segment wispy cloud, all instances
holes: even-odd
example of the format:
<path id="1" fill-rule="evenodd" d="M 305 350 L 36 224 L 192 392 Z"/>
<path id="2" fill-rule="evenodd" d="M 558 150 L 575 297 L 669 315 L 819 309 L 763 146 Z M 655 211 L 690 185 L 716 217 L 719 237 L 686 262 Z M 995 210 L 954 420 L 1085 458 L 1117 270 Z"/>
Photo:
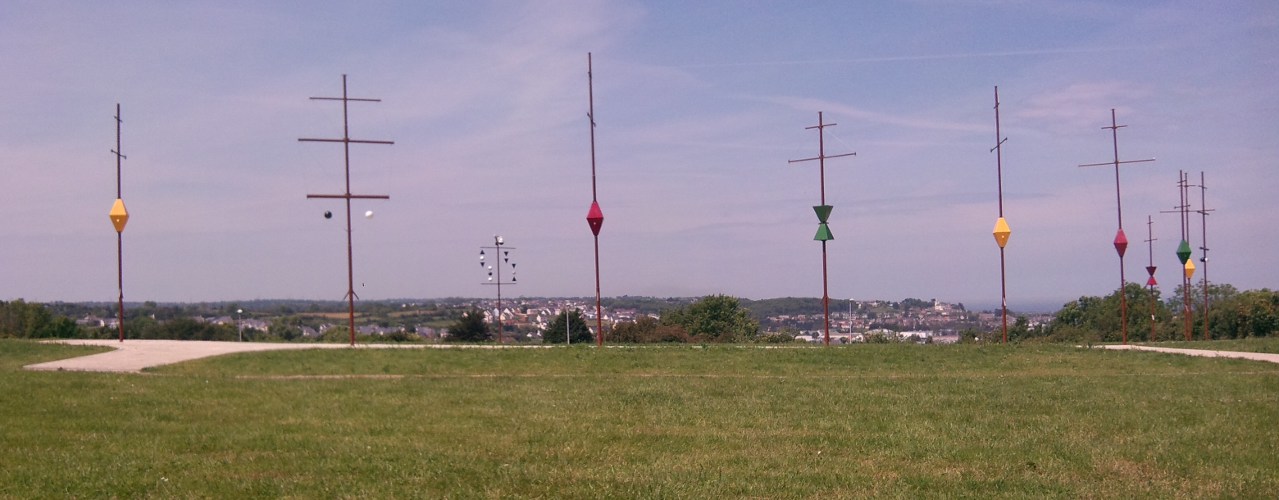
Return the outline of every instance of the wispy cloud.
<path id="1" fill-rule="evenodd" d="M 1134 104 L 1148 97 L 1152 92 L 1146 84 L 1119 81 L 1103 81 L 1099 82 L 1080 82 L 1042 92 L 1026 98 L 1016 107 L 1010 109 L 1012 118 L 1019 120 L 1023 126 L 1033 125 L 1042 129 L 1078 132 L 1105 125 L 1099 110 L 1116 109 L 1117 114 L 1126 114 Z"/>
<path id="2" fill-rule="evenodd" d="M 1020 58 L 1042 56 L 1092 54 L 1102 54 L 1114 52 L 1123 52 L 1165 50 L 1167 46 L 1153 45 L 1152 46 L 1088 47 L 1057 48 L 954 53 L 890 55 L 854 58 L 808 59 L 727 62 L 677 65 L 678 68 L 714 68 L 764 66 L 810 66 L 849 65 L 906 62 L 919 62 L 949 60 L 1009 58 Z"/>

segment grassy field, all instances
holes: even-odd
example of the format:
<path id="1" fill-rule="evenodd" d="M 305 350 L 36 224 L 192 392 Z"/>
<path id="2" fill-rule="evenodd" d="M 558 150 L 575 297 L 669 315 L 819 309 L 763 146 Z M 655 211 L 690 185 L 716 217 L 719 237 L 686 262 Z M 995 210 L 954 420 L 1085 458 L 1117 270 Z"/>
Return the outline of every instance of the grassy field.
<path id="1" fill-rule="evenodd" d="M 0 340 L 0 497 L 263 497 L 848 498 L 853 497 L 1274 498 L 1279 479 L 1279 364 L 1044 345 L 976 346 L 863 345 L 837 348 L 723 347 L 284 351 L 222 357 L 170 366 L 141 375 L 21 371 L 21 365 L 91 352 L 83 348 Z"/>

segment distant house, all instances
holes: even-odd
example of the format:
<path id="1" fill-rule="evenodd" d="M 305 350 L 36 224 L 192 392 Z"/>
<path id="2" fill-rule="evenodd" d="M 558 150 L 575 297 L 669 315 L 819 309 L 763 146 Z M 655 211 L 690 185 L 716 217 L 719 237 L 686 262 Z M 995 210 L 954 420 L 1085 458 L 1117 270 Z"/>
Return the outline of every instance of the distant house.
<path id="1" fill-rule="evenodd" d="M 76 321 L 77 326 L 98 327 L 104 327 L 108 324 L 102 319 L 92 315 L 90 315 Z"/>

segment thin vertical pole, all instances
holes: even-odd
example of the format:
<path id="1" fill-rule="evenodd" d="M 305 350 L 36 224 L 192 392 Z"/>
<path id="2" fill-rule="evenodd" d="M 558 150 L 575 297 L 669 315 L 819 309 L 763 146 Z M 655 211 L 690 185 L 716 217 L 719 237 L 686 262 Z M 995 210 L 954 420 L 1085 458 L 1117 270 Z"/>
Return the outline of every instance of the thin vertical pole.
<path id="1" fill-rule="evenodd" d="M 1177 183 L 1179 198 L 1179 204 L 1171 211 L 1161 211 L 1161 213 L 1177 213 L 1179 217 L 1180 241 L 1176 254 L 1182 265 L 1178 268 L 1183 290 L 1183 305 L 1182 314 L 1185 340 L 1189 342 L 1192 338 L 1191 326 L 1192 322 L 1192 312 L 1190 308 L 1190 279 L 1186 274 L 1184 265 L 1189 262 L 1190 252 L 1189 242 L 1188 195 L 1188 177 L 1185 171 L 1179 170 Z"/>
<path id="2" fill-rule="evenodd" d="M 395 144 L 391 141 L 361 140 L 352 140 L 349 133 L 348 102 L 353 101 L 380 102 L 380 99 L 348 98 L 347 75 L 342 74 L 342 97 L 312 97 L 311 100 L 342 100 L 343 120 L 343 135 L 341 139 L 322 139 L 300 138 L 298 142 L 342 142 L 344 147 L 344 174 L 345 190 L 343 194 L 335 195 L 307 195 L 307 198 L 341 198 L 345 200 L 346 216 L 346 234 L 348 269 L 348 291 L 346 295 L 348 302 L 348 324 L 350 345 L 355 346 L 354 301 L 356 297 L 353 284 L 353 255 L 352 232 L 351 199 L 355 198 L 366 199 L 390 199 L 385 195 L 356 195 L 351 193 L 350 170 L 350 143 L 379 144 Z"/>
<path id="3" fill-rule="evenodd" d="M 351 347 L 355 345 L 354 304 L 355 294 L 353 284 L 353 255 L 352 232 L 350 175 L 349 165 L 350 161 L 350 143 L 348 113 L 348 102 L 347 75 L 342 74 L 343 88 L 342 102 L 343 110 L 343 135 L 345 178 L 345 196 L 348 268 L 348 313 L 349 339 Z"/>
<path id="4" fill-rule="evenodd" d="M 1204 341 L 1211 340 L 1211 336 L 1209 326 L 1209 281 L 1207 275 L 1207 257 L 1208 247 L 1206 239 L 1206 220 L 1209 210 L 1206 206 L 1206 189 L 1205 176 L 1203 171 L 1201 171 L 1201 209 L 1200 208 L 1202 233 L 1201 260 L 1202 266 L 1204 295 L 1203 320 L 1204 328 L 1203 337 Z"/>
<path id="5" fill-rule="evenodd" d="M 1115 111 L 1112 107 L 1112 125 L 1110 128 L 1112 131 L 1112 141 L 1114 153 L 1114 165 L 1116 188 L 1117 211 L 1119 232 L 1122 233 L 1122 207 L 1120 190 L 1119 161 L 1117 142 L 1117 129 L 1121 127 L 1116 124 L 1116 118 Z M 1122 340 L 1124 345 L 1128 344 L 1127 337 L 1128 324 L 1127 319 L 1126 282 L 1124 260 L 1123 252 L 1119 252 L 1119 263 L 1121 282 L 1120 290 Z"/>
<path id="6" fill-rule="evenodd" d="M 806 127 L 806 129 L 817 129 L 819 136 L 819 155 L 815 157 L 788 161 L 791 163 L 818 160 L 819 168 L 820 209 L 825 211 L 825 215 L 819 212 L 819 232 L 816 239 L 820 240 L 822 245 L 822 258 L 823 292 L 822 300 L 824 316 L 824 345 L 829 347 L 830 341 L 829 295 L 828 288 L 828 264 L 827 241 L 833 238 L 829 232 L 826 226 L 830 208 L 826 202 L 824 183 L 824 162 L 827 157 L 824 151 L 824 128 L 835 124 L 825 124 L 823 112 L 818 111 L 819 123 L 815 126 Z M 829 158 L 857 155 L 856 152 L 837 155 L 833 155 Z"/>
<path id="7" fill-rule="evenodd" d="M 118 296 L 118 303 L 117 316 L 119 342 L 123 342 L 125 337 L 124 328 L 123 285 L 122 244 L 122 231 L 117 231 Z M 115 153 L 117 166 L 117 199 L 122 199 L 122 158 L 124 157 L 121 152 L 121 126 L 122 122 L 120 104 L 117 102 L 115 119 L 117 123 L 116 132 L 116 148 L 113 152 Z"/>
<path id="8" fill-rule="evenodd" d="M 1154 276 L 1155 268 L 1153 261 L 1153 243 L 1156 239 L 1153 236 L 1153 221 L 1152 216 L 1148 215 L 1148 238 L 1144 241 L 1148 243 L 1148 270 L 1150 277 L 1148 281 L 1148 288 L 1150 296 L 1150 332 L 1148 341 L 1154 342 L 1156 338 L 1155 311 L 1155 280 Z"/>
<path id="9" fill-rule="evenodd" d="M 1112 107 L 1112 126 L 1102 128 L 1112 130 L 1112 143 L 1114 156 L 1112 162 L 1080 165 L 1081 167 L 1105 165 L 1113 165 L 1115 173 L 1117 217 L 1118 229 L 1114 243 L 1119 258 L 1120 280 L 1119 292 L 1121 309 L 1121 327 L 1123 344 L 1127 344 L 1127 334 L 1128 326 L 1127 315 L 1126 284 L 1124 257 L 1127 246 L 1127 240 L 1122 228 L 1122 204 L 1119 169 L 1121 164 L 1154 161 L 1154 159 L 1119 161 L 1117 138 L 1117 130 L 1126 126 L 1117 125 L 1116 112 Z"/>
<path id="10" fill-rule="evenodd" d="M 597 201 L 596 165 L 595 156 L 596 151 L 595 144 L 595 133 L 594 135 L 595 124 L 593 106 L 593 79 L 592 54 L 588 52 L 588 116 L 590 120 L 590 136 L 591 156 L 592 174 L 591 178 L 592 182 L 592 197 L 593 201 Z"/>
<path id="11" fill-rule="evenodd" d="M 504 239 L 499 235 L 494 234 L 494 246 L 481 246 L 480 257 L 481 265 L 484 266 L 485 249 L 493 250 L 495 262 L 488 265 L 488 280 L 481 285 L 495 285 L 497 289 L 497 302 L 495 314 L 495 322 L 497 329 L 497 341 L 499 345 L 504 342 L 503 330 L 504 330 L 501 316 L 503 310 L 501 289 L 504 282 L 501 271 L 504 265 L 509 264 L 512 268 L 512 282 L 508 285 L 516 285 L 517 281 L 514 276 L 515 272 L 515 263 L 510 262 L 509 252 L 515 248 L 506 246 Z M 492 269 L 496 266 L 497 280 L 495 283 Z"/>
<path id="12" fill-rule="evenodd" d="M 1183 319 L 1185 331 L 1185 337 L 1186 341 L 1191 341 L 1193 336 L 1192 328 L 1193 322 L 1193 313 L 1191 303 L 1191 288 L 1192 286 L 1191 277 L 1186 275 L 1183 268 L 1182 274 L 1184 303 L 1183 308 Z M 1188 242 L 1190 229 L 1189 226 L 1189 195 L 1188 172 L 1181 171 L 1180 176 L 1180 188 L 1182 201 L 1180 206 L 1182 221 L 1183 240 Z"/>
<path id="13" fill-rule="evenodd" d="M 502 307 L 502 298 L 501 294 L 502 280 L 501 276 L 502 262 L 496 262 L 497 274 L 497 280 L 496 284 L 497 290 L 497 309 L 496 313 L 497 333 L 497 341 L 499 345 L 503 343 Z M 495 235 L 495 246 L 497 249 L 495 258 L 501 260 L 501 241 L 500 237 Z"/>
<path id="14" fill-rule="evenodd" d="M 594 118 L 593 103 L 593 79 L 592 54 L 588 52 L 588 116 L 590 124 L 591 169 L 592 191 L 592 212 L 588 214 L 588 223 L 593 231 L 597 320 L 596 339 L 597 347 L 603 347 L 604 333 L 602 325 L 602 300 L 600 280 L 599 234 L 603 221 L 602 211 L 598 213 L 598 219 L 594 218 L 598 205 L 596 174 L 596 158 L 595 131 L 596 123 Z"/>
<path id="15" fill-rule="evenodd" d="M 822 256 L 823 290 L 824 332 L 824 339 L 825 345 L 829 345 L 830 340 L 829 325 L 829 305 L 828 280 L 827 240 L 822 240 Z M 824 185 L 824 162 L 825 158 L 824 149 L 824 132 L 821 128 L 823 125 L 823 113 L 819 110 L 819 155 L 818 159 L 819 165 L 820 202 L 823 207 L 826 203 Z"/>
<path id="16" fill-rule="evenodd" d="M 997 158 L 998 215 L 1001 220 L 1004 216 L 1004 212 L 1002 192 L 1002 145 L 1006 140 L 1002 135 L 1000 127 L 1000 117 L 998 87 L 994 86 L 996 135 L 997 143 L 994 148 Z M 1008 343 L 1008 314 L 1006 290 L 1005 246 L 1000 243 L 999 248 L 1000 255 L 1001 289 L 1002 329 L 1002 343 Z"/>

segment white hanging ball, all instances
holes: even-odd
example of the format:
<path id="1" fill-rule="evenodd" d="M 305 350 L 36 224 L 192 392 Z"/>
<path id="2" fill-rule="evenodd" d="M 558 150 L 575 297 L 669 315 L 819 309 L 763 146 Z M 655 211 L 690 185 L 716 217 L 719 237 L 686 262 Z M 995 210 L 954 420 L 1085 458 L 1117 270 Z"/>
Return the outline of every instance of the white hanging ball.
<path id="1" fill-rule="evenodd" d="M 373 211 L 369 210 L 370 211 L 366 211 L 364 215 L 365 215 L 366 218 L 370 219 L 373 217 L 374 213 Z"/>

